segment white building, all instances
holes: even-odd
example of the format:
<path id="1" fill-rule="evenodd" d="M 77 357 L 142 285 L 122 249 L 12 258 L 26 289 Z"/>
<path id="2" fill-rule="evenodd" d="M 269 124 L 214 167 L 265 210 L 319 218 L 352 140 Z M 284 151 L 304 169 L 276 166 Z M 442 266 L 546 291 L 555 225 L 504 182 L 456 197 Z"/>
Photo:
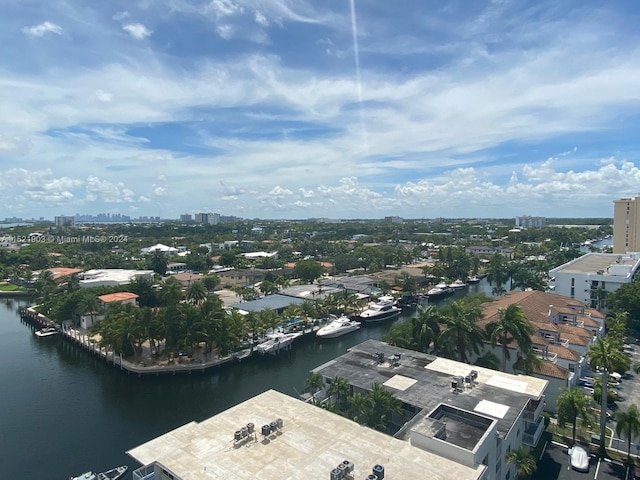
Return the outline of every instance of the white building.
<path id="1" fill-rule="evenodd" d="M 541 228 L 545 226 L 546 222 L 546 218 L 544 217 L 523 216 L 519 216 L 515 218 L 515 225 L 522 228 Z"/>
<path id="2" fill-rule="evenodd" d="M 218 225 L 220 222 L 220 214 L 216 213 L 197 213 L 194 217 L 195 223 L 200 223 L 214 225 Z"/>
<path id="3" fill-rule="evenodd" d="M 550 282 L 549 286 L 555 293 L 578 300 L 593 308 L 601 309 L 604 292 L 613 292 L 625 284 L 632 283 L 640 265 L 640 252 L 634 252 L 625 254 L 589 253 L 553 269 L 549 271 Z"/>
<path id="4" fill-rule="evenodd" d="M 485 465 L 468 466 L 421 448 L 408 441 L 397 439 L 359 424 L 318 407 L 275 391 L 269 390 L 201 422 L 191 422 L 131 450 L 126 453 L 145 466 L 133 471 L 132 480 L 152 479 L 156 480 L 219 479 L 231 480 L 250 479 L 271 480 L 336 479 L 347 478 L 366 479 L 374 472 L 379 474 L 373 478 L 449 480 L 481 480 L 494 478 Z M 343 470 L 350 473 L 345 477 Z M 496 443 L 494 436 L 490 442 Z"/>
<path id="5" fill-rule="evenodd" d="M 404 439 L 421 450 L 425 450 L 470 468 L 487 467 L 483 478 L 499 480 L 515 479 L 515 467 L 504 462 L 505 453 L 524 445 L 531 450 L 536 446 L 544 429 L 544 419 L 541 414 L 545 403 L 546 380 L 529 376 L 510 374 L 400 348 L 375 340 L 368 340 L 352 348 L 345 354 L 315 369 L 323 378 L 327 389 L 334 378 L 345 378 L 354 393 L 370 391 L 375 383 L 390 391 L 402 402 L 403 412 L 390 418 L 391 432 L 395 438 Z M 414 475 L 406 478 L 432 478 Z"/>
<path id="6" fill-rule="evenodd" d="M 171 255 L 178 254 L 180 250 L 177 248 L 158 243 L 152 246 L 140 249 L 142 254 L 153 254 L 154 252 L 158 252 L 162 253 L 166 255 Z"/>
<path id="7" fill-rule="evenodd" d="M 79 282 L 80 287 L 87 288 L 102 286 L 112 286 L 127 285 L 135 278 L 143 277 L 152 282 L 155 274 L 152 270 L 138 270 L 116 269 L 92 269 L 79 274 L 80 279 Z"/>

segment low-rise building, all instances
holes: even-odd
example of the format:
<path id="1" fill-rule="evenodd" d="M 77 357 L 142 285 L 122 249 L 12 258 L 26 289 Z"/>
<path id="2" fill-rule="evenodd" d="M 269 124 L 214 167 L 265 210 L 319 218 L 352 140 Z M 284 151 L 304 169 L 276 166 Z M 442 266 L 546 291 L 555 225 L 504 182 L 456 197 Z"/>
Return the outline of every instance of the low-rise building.
<path id="1" fill-rule="evenodd" d="M 404 479 L 427 478 L 433 480 L 480 480 L 493 478 L 485 465 L 468 466 L 421 448 L 410 442 L 401 440 L 366 427 L 318 407 L 277 392 L 269 390 L 201 422 L 192 422 L 126 452 L 143 466 L 133 472 L 133 480 L 153 478 L 157 480 L 258 479 L 262 480 L 351 478 L 366 479 L 375 472 L 375 478 Z"/>
<path id="2" fill-rule="evenodd" d="M 542 361 L 541 367 L 534 367 L 530 374 L 548 381 L 549 385 L 545 410 L 554 413 L 560 387 L 572 388 L 583 374 L 587 364 L 586 354 L 589 347 L 599 337 L 604 335 L 604 315 L 593 309 L 588 308 L 580 302 L 560 295 L 535 291 L 512 291 L 503 296 L 496 297 L 490 302 L 482 304 L 483 318 L 478 322 L 481 327 L 486 328 L 488 324 L 498 321 L 501 312 L 511 304 L 517 304 L 535 331 L 532 340 L 533 350 Z M 523 355 L 517 342 L 513 341 L 509 346 L 509 359 L 505 367 L 508 372 L 514 372 L 518 361 Z M 481 355 L 489 351 L 499 358 L 503 355 L 501 347 L 486 343 Z M 474 362 L 477 358 L 472 356 Z"/>
<path id="3" fill-rule="evenodd" d="M 608 292 L 614 292 L 623 285 L 633 282 L 640 266 L 640 251 L 623 254 L 589 253 L 553 269 L 549 271 L 549 287 L 557 294 L 574 299 L 596 309 L 601 310 L 605 309 L 604 298 Z"/>
<path id="4" fill-rule="evenodd" d="M 377 340 L 369 340 L 352 348 L 345 354 L 315 369 L 323 377 L 327 391 L 334 378 L 343 378 L 349 382 L 352 393 L 372 391 L 374 383 L 381 385 L 402 402 L 402 413 L 390 419 L 390 431 L 397 438 L 406 440 L 415 446 L 471 468 L 486 466 L 485 479 L 507 479 L 516 477 L 515 466 L 503 462 L 506 453 L 523 445 L 531 449 L 536 446 L 544 429 L 544 419 L 541 414 L 545 403 L 546 380 L 524 375 L 515 375 L 391 346 Z"/>
<path id="5" fill-rule="evenodd" d="M 87 288 L 102 286 L 111 286 L 128 285 L 133 279 L 142 277 L 151 282 L 153 281 L 154 275 L 153 270 L 139 270 L 117 269 L 91 269 L 79 274 L 80 279 L 79 283 L 80 287 Z"/>

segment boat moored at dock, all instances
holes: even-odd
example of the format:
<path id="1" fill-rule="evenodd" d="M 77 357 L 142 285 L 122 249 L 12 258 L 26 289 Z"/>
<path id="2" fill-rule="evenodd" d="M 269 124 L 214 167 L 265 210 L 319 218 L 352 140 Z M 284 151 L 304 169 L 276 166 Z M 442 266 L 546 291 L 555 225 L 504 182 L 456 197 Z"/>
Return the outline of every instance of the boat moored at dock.
<path id="1" fill-rule="evenodd" d="M 69 480 L 117 480 L 123 477 L 128 470 L 128 466 L 120 466 L 103 472 L 97 473 L 97 474 L 91 471 L 82 474 L 78 476 L 71 476 Z"/>
<path id="2" fill-rule="evenodd" d="M 265 336 L 267 340 L 257 345 L 256 348 L 257 352 L 261 354 L 270 354 L 274 355 L 285 349 L 290 349 L 293 341 L 304 334 L 301 332 L 286 333 L 278 332 L 274 332 Z"/>
<path id="3" fill-rule="evenodd" d="M 450 294 L 455 290 L 445 283 L 440 283 L 431 288 L 427 293 L 427 297 L 432 298 L 443 297 Z"/>
<path id="4" fill-rule="evenodd" d="M 316 336 L 320 338 L 335 338 L 357 330 L 360 328 L 361 324 L 360 322 L 353 320 L 345 316 L 340 316 L 342 317 L 335 318 L 327 325 L 321 328 L 316 332 Z"/>
<path id="5" fill-rule="evenodd" d="M 59 332 L 57 328 L 53 327 L 45 327 L 35 332 L 35 335 L 39 337 L 45 337 L 57 335 Z"/>
<path id="6" fill-rule="evenodd" d="M 371 305 L 358 316 L 359 320 L 366 322 L 374 322 L 397 318 L 401 312 L 401 308 L 396 305 L 395 299 L 390 296 L 379 297 L 377 302 Z"/>

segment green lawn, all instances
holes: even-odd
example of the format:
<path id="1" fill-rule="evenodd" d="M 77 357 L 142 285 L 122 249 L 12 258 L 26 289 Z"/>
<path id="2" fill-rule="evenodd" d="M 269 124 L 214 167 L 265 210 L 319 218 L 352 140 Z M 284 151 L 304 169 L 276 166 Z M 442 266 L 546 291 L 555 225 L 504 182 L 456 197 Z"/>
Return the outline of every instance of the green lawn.
<path id="1" fill-rule="evenodd" d="M 9 283 L 0 283 L 0 291 L 8 292 L 17 291 L 24 291 L 24 289 L 23 288 L 13 284 Z"/>

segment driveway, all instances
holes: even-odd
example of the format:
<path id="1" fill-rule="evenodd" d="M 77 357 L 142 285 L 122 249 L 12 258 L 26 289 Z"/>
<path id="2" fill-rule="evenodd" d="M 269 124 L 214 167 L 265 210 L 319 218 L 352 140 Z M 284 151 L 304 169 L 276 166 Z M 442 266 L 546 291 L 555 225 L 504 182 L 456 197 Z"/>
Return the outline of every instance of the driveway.
<path id="1" fill-rule="evenodd" d="M 602 461 L 598 458 L 591 457 L 590 468 L 588 472 L 579 472 L 572 469 L 569 464 L 569 456 L 567 453 L 567 448 L 553 443 L 549 443 L 538 462 L 538 466 L 536 472 L 531 476 L 531 480 L 627 480 L 627 467 L 607 460 Z"/>

